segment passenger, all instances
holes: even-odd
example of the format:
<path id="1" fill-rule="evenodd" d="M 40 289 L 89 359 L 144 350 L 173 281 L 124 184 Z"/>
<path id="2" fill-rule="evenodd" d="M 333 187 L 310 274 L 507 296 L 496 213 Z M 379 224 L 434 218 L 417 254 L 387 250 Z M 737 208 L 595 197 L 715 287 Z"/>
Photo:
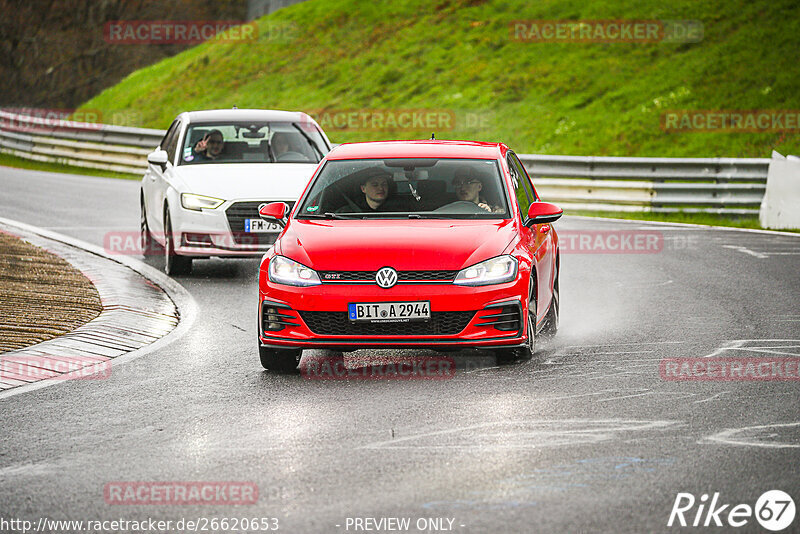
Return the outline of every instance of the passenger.
<path id="1" fill-rule="evenodd" d="M 452 183 L 455 190 L 457 200 L 472 202 L 481 208 L 489 212 L 500 212 L 504 211 L 502 207 L 498 206 L 491 206 L 487 200 L 480 194 L 483 189 L 484 184 L 480 176 L 470 167 L 460 167 L 455 171 Z"/>
<path id="2" fill-rule="evenodd" d="M 270 146 L 275 162 L 278 161 L 281 156 L 291 151 L 288 135 L 285 133 L 278 132 L 273 134 Z"/>
<path id="3" fill-rule="evenodd" d="M 201 140 L 197 142 L 193 149 L 193 152 L 197 161 L 211 161 L 219 158 L 224 148 L 224 142 L 222 133 L 218 130 L 215 129 L 208 132 Z"/>

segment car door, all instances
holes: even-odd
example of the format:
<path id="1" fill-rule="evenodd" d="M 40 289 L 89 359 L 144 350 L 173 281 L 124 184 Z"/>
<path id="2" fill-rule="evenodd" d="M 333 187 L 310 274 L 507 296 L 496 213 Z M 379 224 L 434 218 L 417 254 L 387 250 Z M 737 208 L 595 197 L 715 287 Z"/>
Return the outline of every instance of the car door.
<path id="1" fill-rule="evenodd" d="M 150 165 L 150 194 L 147 198 L 148 220 L 151 230 L 160 242 L 163 241 L 164 224 L 163 215 L 163 204 L 169 182 L 169 176 L 173 171 L 178 140 L 181 128 L 181 121 L 177 118 L 169 128 L 160 146 L 168 155 L 168 161 L 164 169 L 157 165 Z"/>
<path id="2" fill-rule="evenodd" d="M 543 318 L 552 298 L 552 289 L 554 270 L 554 256 L 552 234 L 552 228 L 550 224 L 537 224 L 523 230 L 527 245 L 534 258 L 538 284 L 537 291 L 537 322 Z M 527 213 L 531 203 L 539 201 L 526 171 L 516 155 L 510 151 L 507 155 L 509 168 L 512 174 L 512 180 L 517 180 L 516 193 L 521 212 L 523 222 L 527 220 Z"/>

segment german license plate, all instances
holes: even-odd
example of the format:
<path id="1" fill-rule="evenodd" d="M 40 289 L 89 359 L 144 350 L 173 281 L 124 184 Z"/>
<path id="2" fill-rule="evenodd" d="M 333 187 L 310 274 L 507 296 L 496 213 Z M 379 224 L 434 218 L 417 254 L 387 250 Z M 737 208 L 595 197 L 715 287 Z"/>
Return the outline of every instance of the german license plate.
<path id="1" fill-rule="evenodd" d="M 245 233 L 264 232 L 278 232 L 282 229 L 279 224 L 273 222 L 269 222 L 261 219 L 245 219 Z"/>
<path id="2" fill-rule="evenodd" d="M 364 303 L 350 303 L 348 307 L 349 320 L 357 322 L 398 322 L 421 321 L 430 320 L 430 305 L 429 301 L 419 301 L 417 302 Z"/>

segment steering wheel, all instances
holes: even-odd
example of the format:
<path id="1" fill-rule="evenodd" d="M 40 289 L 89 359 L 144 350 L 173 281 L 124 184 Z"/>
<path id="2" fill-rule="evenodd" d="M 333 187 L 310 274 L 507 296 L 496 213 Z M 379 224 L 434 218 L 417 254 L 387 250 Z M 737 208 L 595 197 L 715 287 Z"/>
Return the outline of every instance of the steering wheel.
<path id="1" fill-rule="evenodd" d="M 298 152 L 289 151 L 284 153 L 277 157 L 277 162 L 285 161 L 298 162 L 298 161 L 302 162 L 309 161 L 309 158 L 303 154 Z"/>
<path id="2" fill-rule="evenodd" d="M 445 212 L 457 214 L 464 214 L 477 213 L 484 214 L 488 212 L 471 201 L 458 200 L 450 203 L 433 210 L 433 212 Z"/>

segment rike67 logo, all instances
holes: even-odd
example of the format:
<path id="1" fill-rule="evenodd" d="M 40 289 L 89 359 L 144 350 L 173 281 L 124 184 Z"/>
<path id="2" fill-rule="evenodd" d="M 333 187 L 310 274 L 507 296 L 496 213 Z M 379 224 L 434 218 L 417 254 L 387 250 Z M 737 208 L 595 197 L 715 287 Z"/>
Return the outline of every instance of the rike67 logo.
<path id="1" fill-rule="evenodd" d="M 674 503 L 666 526 L 720 527 L 724 526 L 736 528 L 750 524 L 753 518 L 765 529 L 775 532 L 784 530 L 793 523 L 796 511 L 794 502 L 791 496 L 780 490 L 770 490 L 762 494 L 752 506 L 743 503 L 734 505 L 721 501 L 719 492 L 715 492 L 709 501 L 709 494 L 704 494 L 698 499 L 691 493 L 678 493 Z"/>

